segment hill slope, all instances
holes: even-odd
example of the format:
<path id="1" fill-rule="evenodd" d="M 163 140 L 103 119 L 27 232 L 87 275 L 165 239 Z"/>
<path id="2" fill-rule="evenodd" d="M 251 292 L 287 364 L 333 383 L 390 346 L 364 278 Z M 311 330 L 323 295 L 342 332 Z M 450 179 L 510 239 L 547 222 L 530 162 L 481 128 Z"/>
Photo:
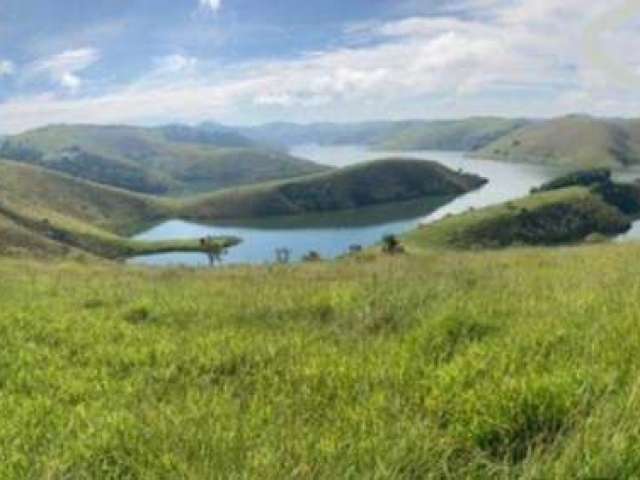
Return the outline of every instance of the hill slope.
<path id="1" fill-rule="evenodd" d="M 235 190 L 227 190 L 185 202 L 181 210 L 181 215 L 190 218 L 206 219 L 259 217 L 352 209 L 385 203 L 410 200 L 428 196 L 450 198 L 480 187 L 487 181 L 477 176 L 453 171 L 435 162 L 406 159 L 384 159 L 330 172 L 288 181 Z"/>
<path id="2" fill-rule="evenodd" d="M 39 258 L 61 257 L 67 255 L 73 251 L 71 247 L 40 234 L 22 226 L 0 213 L 0 257 L 18 255 Z"/>
<path id="3" fill-rule="evenodd" d="M 120 258 L 132 255 L 170 251 L 197 251 L 201 249 L 197 241 L 155 242 L 138 242 L 121 237 L 142 224 L 158 221 L 173 216 L 174 206 L 169 200 L 134 193 L 81 180 L 37 167 L 0 160 L 0 244 L 0 251 L 7 253 L 18 250 L 34 253 L 58 255 L 78 250 L 109 258 Z M 238 239 L 219 239 L 228 246 L 234 245 Z"/>
<path id="4" fill-rule="evenodd" d="M 119 236 L 131 233 L 142 226 L 173 218 L 206 220 L 270 216 L 355 208 L 429 196 L 446 200 L 484 184 L 484 180 L 475 176 L 454 172 L 436 163 L 413 160 L 386 160 L 358 166 L 334 172 L 309 176 L 300 179 L 223 191 L 208 195 L 178 200 L 139 194 L 82 180 L 41 168 L 9 161 L 0 161 L 0 218 L 15 232 L 0 239 L 6 249 L 16 247 L 21 238 L 28 230 L 35 238 L 26 244 L 38 245 L 38 250 L 61 245 L 87 251 L 100 256 L 114 258 L 147 252 L 200 250 L 196 241 L 143 244 Z M 237 239 L 221 239 L 228 245 L 234 244 Z"/>
<path id="5" fill-rule="evenodd" d="M 211 132 L 184 126 L 149 128 L 122 126 L 60 125 L 45 127 L 7 138 L 0 149 L 0 157 L 44 167 L 84 179 L 143 193 L 164 194 L 177 194 L 217 189 L 225 187 L 299 176 L 324 171 L 328 168 L 273 150 L 266 149 L 237 134 L 226 132 Z"/>
<path id="6" fill-rule="evenodd" d="M 109 231 L 120 232 L 129 230 L 137 224 L 149 222 L 166 217 L 169 203 L 154 197 L 143 195 L 74 178 L 70 176 L 41 168 L 10 161 L 0 161 L 0 201 L 4 207 L 19 212 L 24 212 L 35 218 L 45 218 L 49 216 L 65 216 Z"/>
<path id="7" fill-rule="evenodd" d="M 419 122 L 405 125 L 390 132 L 376 142 L 373 147 L 389 150 L 448 150 L 471 151 L 476 150 L 517 129 L 530 123 L 526 120 L 514 119 L 507 119 L 487 117 L 480 117 L 462 120 Z"/>
<path id="8" fill-rule="evenodd" d="M 48 264 L 0 260 L 0 363 L 2 394 L 0 398 L 0 477 L 4 479 L 47 478 L 414 478 L 635 478 L 638 470 L 640 346 L 640 262 L 640 246 L 633 244 L 561 249 L 522 249 L 504 252 L 419 254 L 349 262 L 207 271 L 121 268 L 107 265 Z"/>
<path id="9" fill-rule="evenodd" d="M 640 164 L 640 120 L 624 120 L 600 119 L 575 115 L 527 125 L 501 138 L 479 150 L 476 156 L 501 160 L 539 163 L 577 167 L 610 167 L 617 168 Z"/>
<path id="10" fill-rule="evenodd" d="M 533 195 L 514 201 L 469 212 L 443 219 L 433 224 L 425 225 L 420 230 L 410 233 L 407 237 L 409 243 L 424 248 L 435 247 L 471 249 L 494 248 L 502 248 L 513 245 L 551 245 L 566 244 L 580 241 L 592 234 L 611 235 L 624 233 L 631 227 L 630 219 L 614 205 L 608 203 L 599 195 L 586 188 L 572 187 Z"/>

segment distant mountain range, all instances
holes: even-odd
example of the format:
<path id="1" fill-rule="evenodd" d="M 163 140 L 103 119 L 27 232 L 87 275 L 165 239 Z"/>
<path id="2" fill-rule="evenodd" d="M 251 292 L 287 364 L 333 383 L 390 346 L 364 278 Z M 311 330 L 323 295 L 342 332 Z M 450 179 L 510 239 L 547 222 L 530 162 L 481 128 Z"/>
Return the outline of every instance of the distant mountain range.
<path id="1" fill-rule="evenodd" d="M 640 120 L 632 119 L 602 119 L 577 115 L 532 123 L 511 132 L 475 152 L 475 156 L 500 160 L 559 165 L 582 168 L 587 167 L 599 167 L 622 168 L 640 164 Z"/>
<path id="2" fill-rule="evenodd" d="M 471 156 L 507 161 L 557 165 L 573 168 L 597 167 L 620 168 L 640 164 L 640 120 L 607 119 L 572 115 L 549 120 L 511 119 L 492 117 L 432 121 L 420 120 L 350 123 L 317 123 L 311 124 L 275 123 L 251 127 L 233 127 L 210 122 L 196 126 L 172 125 L 150 128 L 126 126 L 57 125 L 40 128 L 0 140 L 0 157 L 49 169 L 80 178 L 141 193 L 161 195 L 184 195 L 289 178 L 330 171 L 329 167 L 289 155 L 286 150 L 300 144 L 339 145 L 360 145 L 379 151 L 448 150 L 466 151 Z"/>
<path id="3" fill-rule="evenodd" d="M 261 143 L 288 147 L 304 144 L 333 145 L 363 145 L 380 150 L 475 150 L 510 132 L 530 123 L 526 120 L 489 117 L 479 117 L 461 120 L 443 120 L 429 121 L 425 120 L 385 121 L 341 124 L 337 123 L 314 123 L 305 125 L 292 123 L 274 123 L 251 127 L 227 127 L 213 123 L 205 123 L 200 126 L 210 131 L 239 133 L 248 138 Z"/>
<path id="4" fill-rule="evenodd" d="M 490 117 L 480 117 L 460 120 L 428 121 L 370 122 L 347 124 L 321 123 L 304 125 L 283 123 L 276 123 L 253 127 L 224 128 L 259 142 L 285 146 L 313 143 L 321 145 L 335 145 L 356 144 L 379 150 L 409 151 L 414 150 L 455 150 L 468 152 L 473 156 L 504 161 L 557 165 L 579 168 L 596 167 L 623 168 L 640 163 L 640 119 L 618 119 L 598 118 L 581 115 L 570 115 L 547 120 L 531 119 L 509 119 Z M 213 128 L 211 124 L 205 124 L 202 128 Z"/>

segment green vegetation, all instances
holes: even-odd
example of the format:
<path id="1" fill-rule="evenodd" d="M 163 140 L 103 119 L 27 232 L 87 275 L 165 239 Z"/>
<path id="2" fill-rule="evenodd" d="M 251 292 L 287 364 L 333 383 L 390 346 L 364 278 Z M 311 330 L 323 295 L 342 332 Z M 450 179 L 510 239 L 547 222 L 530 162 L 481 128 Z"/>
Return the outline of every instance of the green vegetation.
<path id="1" fill-rule="evenodd" d="M 640 120 L 599 119 L 585 116 L 572 116 L 532 123 L 512 132 L 479 150 L 476 155 L 482 158 L 492 158 L 500 160 L 527 162 L 584 167 L 620 168 L 640 163 Z"/>
<path id="2" fill-rule="evenodd" d="M 566 175 L 544 184 L 540 187 L 532 191 L 535 193 L 556 190 L 572 186 L 580 186 L 589 187 L 591 191 L 597 194 L 601 197 L 608 203 L 615 206 L 623 213 L 628 215 L 637 216 L 640 214 L 640 185 L 638 182 L 630 183 L 620 183 L 612 180 L 611 170 L 606 169 L 595 169 L 574 172 Z"/>
<path id="3" fill-rule="evenodd" d="M 181 251 L 202 251 L 199 243 L 195 240 L 156 242 L 142 242 L 131 240 L 119 235 L 128 233 L 145 223 L 157 221 L 171 217 L 174 211 L 173 204 L 167 200 L 137 194 L 76 179 L 43 169 L 6 161 L 0 161 L 0 243 L 0 253 L 19 253 L 44 256 L 77 253 L 81 251 L 108 258 L 121 258 L 142 254 Z M 230 238 L 220 238 L 216 240 L 226 247 L 236 245 L 240 239 Z"/>
<path id="4" fill-rule="evenodd" d="M 0 203 L 6 208 L 37 218 L 43 219 L 51 217 L 66 216 L 99 228 L 119 232 L 126 232 L 136 225 L 164 218 L 170 201 L 144 195 L 85 181 L 44 169 L 7 161 L 0 161 Z"/>
<path id="5" fill-rule="evenodd" d="M 0 252 L 16 254 L 45 256 L 84 252 L 110 259 L 123 259 L 129 257 L 157 253 L 201 251 L 205 253 L 209 250 L 201 245 L 198 239 L 175 240 L 151 242 L 131 240 L 81 222 L 73 218 L 60 215 L 40 219 L 10 210 L 0 206 L 0 232 L 5 233 L 0 239 Z M 222 248 L 227 248 L 237 245 L 241 240 L 234 237 L 217 237 L 214 242 Z"/>
<path id="6" fill-rule="evenodd" d="M 184 202 L 179 215 L 183 217 L 199 219 L 260 217 L 351 209 L 386 203 L 403 201 L 426 197 L 439 197 L 444 203 L 453 197 L 473 190 L 485 184 L 486 180 L 476 176 L 453 171 L 435 162 L 406 159 L 385 159 L 354 166 L 327 173 L 281 182 L 248 188 L 223 191 Z"/>
<path id="7" fill-rule="evenodd" d="M 283 267 L 236 268 L 218 271 L 138 269 L 107 265 L 0 261 L 0 330 L 4 342 L 0 354 L 0 477 L 5 478 L 319 478 L 627 478 L 635 476 L 640 429 L 637 424 L 640 333 L 636 327 L 640 286 L 639 246 L 612 245 L 552 250 L 522 249 L 502 252 L 417 254 L 376 257 L 366 253 L 351 261 Z"/>
<path id="8" fill-rule="evenodd" d="M 47 258 L 60 257 L 75 253 L 71 247 L 57 242 L 43 235 L 38 234 L 29 229 L 18 224 L 4 216 L 0 215 L 0 256 L 23 256 Z"/>
<path id="9" fill-rule="evenodd" d="M 408 243 L 412 245 L 446 248 L 499 248 L 514 245 L 550 245 L 565 244 L 580 241 L 593 234 L 613 235 L 623 233 L 631 227 L 630 219 L 615 206 L 607 202 L 598 194 L 582 187 L 573 187 L 532 195 L 512 202 L 473 211 L 443 219 L 433 224 L 427 225 L 407 236 Z"/>
<path id="10" fill-rule="evenodd" d="M 474 151 L 528 124 L 526 120 L 485 117 L 479 117 L 463 120 L 416 122 L 405 126 L 387 134 L 376 143 L 373 147 L 388 150 L 447 150 Z"/>
<path id="11" fill-rule="evenodd" d="M 0 150 L 0 157 L 43 167 L 84 179 L 143 193 L 162 194 L 181 194 L 206 191 L 232 186 L 305 175 L 328 170 L 328 168 L 256 144 L 234 133 L 208 132 L 204 130 L 182 126 L 147 128 L 123 126 L 56 125 L 38 129 L 5 139 Z"/>
<path id="12" fill-rule="evenodd" d="M 444 203 L 453 197 L 482 185 L 484 180 L 475 176 L 455 172 L 432 162 L 405 160 L 383 160 L 331 173 L 305 177 L 300 179 L 223 191 L 212 195 L 180 200 L 143 195 L 74 178 L 45 169 L 7 161 L 0 161 L 0 217 L 3 221 L 5 233 L 0 239 L 0 250 L 8 252 L 33 250 L 42 255 L 81 250 L 106 258 L 121 258 L 141 254 L 174 251 L 203 251 L 197 240 L 168 242 L 137 242 L 123 237 L 147 225 L 178 217 L 203 221 L 228 218 L 243 218 L 356 208 L 390 202 L 428 197 L 430 201 Z M 228 247 L 237 244 L 240 239 L 220 238 L 221 246 Z M 25 235 L 35 237 L 25 242 Z"/>
<path id="13" fill-rule="evenodd" d="M 573 186 L 591 187 L 595 185 L 599 185 L 611 183 L 611 170 L 603 168 L 597 168 L 599 169 L 583 170 L 572 172 L 554 179 L 545 183 L 539 187 L 532 190 L 532 193 L 537 193 L 561 189 Z"/>
<path id="14" fill-rule="evenodd" d="M 636 328 L 640 286 L 639 245 L 602 243 L 608 235 L 627 230 L 631 216 L 640 212 L 640 186 L 613 183 L 608 172 L 578 172 L 550 183 L 524 199 L 448 218 L 401 238 L 385 236 L 383 249 L 354 250 L 341 261 L 327 262 L 311 251 L 303 264 L 206 270 L 136 268 L 95 261 L 84 253 L 110 258 L 164 251 L 201 250 L 214 256 L 236 239 L 218 239 L 204 246 L 193 240 L 158 243 L 135 242 L 119 236 L 141 223 L 177 216 L 205 219 L 335 210 L 420 197 L 447 198 L 480 187 L 485 181 L 429 162 L 390 159 L 334 172 L 181 200 L 142 195 L 7 161 L 0 161 L 0 423 L 0 478 L 265 478 L 629 478 L 638 471 L 637 449 L 640 433 L 637 423 L 640 334 Z M 583 241 L 590 246 L 474 252 L 456 250 L 528 244 L 554 244 Z M 20 248 L 48 260 L 5 258 Z"/>

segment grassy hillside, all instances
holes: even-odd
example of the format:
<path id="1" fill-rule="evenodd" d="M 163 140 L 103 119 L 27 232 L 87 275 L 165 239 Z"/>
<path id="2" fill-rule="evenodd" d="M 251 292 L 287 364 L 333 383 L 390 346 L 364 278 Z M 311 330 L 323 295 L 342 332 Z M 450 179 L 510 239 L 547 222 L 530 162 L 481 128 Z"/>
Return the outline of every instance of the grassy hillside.
<path id="1" fill-rule="evenodd" d="M 59 255 L 82 251 L 108 258 L 121 258 L 132 255 L 170 251 L 197 251 L 201 249 L 197 241 L 155 242 L 140 242 L 121 237 L 142 224 L 173 217 L 174 207 L 170 201 L 129 192 L 84 181 L 43 169 L 6 161 L 0 161 L 0 243 L 0 252 L 6 253 L 25 252 L 42 255 Z M 219 239 L 227 245 L 234 245 L 238 239 Z"/>
<path id="2" fill-rule="evenodd" d="M 409 243 L 418 247 L 459 248 L 498 248 L 513 245 L 555 245 L 580 241 L 593 234 L 610 235 L 623 233 L 631 227 L 630 220 L 615 206 L 607 202 L 599 195 L 586 188 L 573 187 L 532 195 L 518 200 L 449 217 L 411 233 L 406 237 Z"/>
<path id="3" fill-rule="evenodd" d="M 44 167 L 80 178 L 144 193 L 163 194 L 177 194 L 217 189 L 234 185 L 242 185 L 277 179 L 288 178 L 327 170 L 327 168 L 277 151 L 264 148 L 237 134 L 209 132 L 184 126 L 149 128 L 117 126 L 58 125 L 38 129 L 7 138 L 0 149 L 0 157 Z"/>
<path id="4" fill-rule="evenodd" d="M 45 258 L 66 256 L 73 253 L 72 248 L 67 245 L 58 242 L 43 235 L 36 234 L 31 230 L 20 225 L 9 218 L 0 214 L 0 257 L 11 256 L 28 256 L 34 258 Z"/>
<path id="5" fill-rule="evenodd" d="M 172 218 L 198 219 L 204 221 L 219 219 L 258 217 L 333 210 L 341 210 L 426 197 L 444 202 L 455 196 L 478 187 L 485 182 L 481 178 L 452 171 L 436 163 L 413 160 L 387 160 L 362 165 L 330 173 L 304 177 L 302 179 L 223 191 L 216 194 L 179 200 L 139 194 L 82 180 L 41 168 L 8 161 L 0 161 L 0 218 L 8 225 L 19 228 L 21 232 L 0 237 L 0 248 L 7 250 L 33 245 L 38 252 L 57 252 L 74 248 L 107 258 L 120 258 L 137 254 L 168 251 L 201 250 L 197 240 L 187 241 L 146 243 L 133 241 L 120 236 L 130 234 L 144 226 Z M 25 243 L 21 238 L 27 232 L 35 238 Z M 236 244 L 238 239 L 220 239 L 227 245 Z"/>
<path id="6" fill-rule="evenodd" d="M 390 150 L 450 150 L 471 151 L 476 150 L 517 129 L 530 123 L 526 120 L 479 117 L 464 120 L 417 122 L 399 128 L 378 140 L 374 146 L 378 148 Z"/>
<path id="7" fill-rule="evenodd" d="M 620 168 L 640 163 L 640 122 L 636 120 L 623 120 L 601 119 L 575 115 L 528 125 L 501 138 L 478 151 L 476 156 L 504 160 L 584 167 L 607 167 Z"/>
<path id="8" fill-rule="evenodd" d="M 109 266 L 0 261 L 0 330 L 3 340 L 0 356 L 0 477 L 8 479 L 37 478 L 369 478 L 633 478 L 637 472 L 639 351 L 640 270 L 638 245 L 609 245 L 584 248 L 506 251 L 498 253 L 441 253 L 281 268 L 244 268 L 219 271 L 147 270 Z"/>
<path id="9" fill-rule="evenodd" d="M 14 162 L 0 160 L 0 202 L 7 208 L 28 213 L 35 218 L 44 218 L 48 215 L 61 215 L 71 217 L 104 229 L 116 232 L 125 232 L 139 224 L 150 222 L 166 217 L 170 202 L 150 196 L 143 195 L 80 180 L 48 170 Z"/>
<path id="10" fill-rule="evenodd" d="M 406 159 L 383 159 L 327 173 L 255 187 L 225 191 L 184 202 L 180 214 L 185 217 L 202 219 L 259 217 L 352 209 L 379 204 L 416 199 L 422 197 L 442 197 L 444 201 L 482 186 L 487 181 L 477 176 L 453 171 L 434 162 Z"/>

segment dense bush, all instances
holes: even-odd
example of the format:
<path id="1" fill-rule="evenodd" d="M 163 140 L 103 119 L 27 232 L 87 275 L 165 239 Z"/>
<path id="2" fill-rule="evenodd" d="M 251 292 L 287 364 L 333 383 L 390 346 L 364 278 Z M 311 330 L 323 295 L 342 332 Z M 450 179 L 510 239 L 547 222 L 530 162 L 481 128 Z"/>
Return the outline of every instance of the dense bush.
<path id="1" fill-rule="evenodd" d="M 583 170 L 574 172 L 558 178 L 546 183 L 539 187 L 532 190 L 532 193 L 537 193 L 550 191 L 575 186 L 590 186 L 610 183 L 611 179 L 611 171 L 608 169 L 600 169 Z"/>

